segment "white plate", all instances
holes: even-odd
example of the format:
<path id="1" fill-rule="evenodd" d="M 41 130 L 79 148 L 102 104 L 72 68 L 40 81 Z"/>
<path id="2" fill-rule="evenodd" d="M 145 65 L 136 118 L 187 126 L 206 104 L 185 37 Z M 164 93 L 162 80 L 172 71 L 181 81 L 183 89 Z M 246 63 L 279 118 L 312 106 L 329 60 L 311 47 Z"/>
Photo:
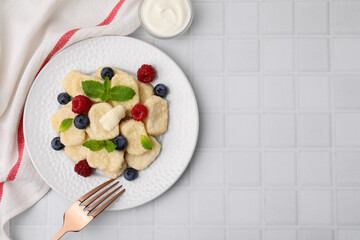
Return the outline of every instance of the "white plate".
<path id="1" fill-rule="evenodd" d="M 28 95 L 24 112 L 24 130 L 27 150 L 36 169 L 49 186 L 69 200 L 74 201 L 92 188 L 108 179 L 97 169 L 91 177 L 83 178 L 73 171 L 75 163 L 65 155 L 64 151 L 54 151 L 51 147 L 51 140 L 58 135 L 51 127 L 50 117 L 61 107 L 56 100 L 59 93 L 64 91 L 61 86 L 62 78 L 71 70 L 75 69 L 93 76 L 97 68 L 101 66 L 111 66 L 125 70 L 135 76 L 138 68 L 144 63 L 153 65 L 157 71 L 157 76 L 152 84 L 163 83 L 168 86 L 169 92 L 167 97 L 169 108 L 169 119 L 168 130 L 159 138 L 162 145 L 161 153 L 153 163 L 146 169 L 139 172 L 139 177 L 131 182 L 126 181 L 123 176 L 119 177 L 120 182 L 126 189 L 126 193 L 110 206 L 110 209 L 115 210 L 127 209 L 141 205 L 154 199 L 159 196 L 172 186 L 182 174 L 191 160 L 197 141 L 199 125 L 199 118 L 197 105 L 194 93 L 188 80 L 185 75 L 175 62 L 160 50 L 142 41 L 128 37 L 106 36 L 85 40 L 70 46 L 54 56 L 38 75 Z"/>

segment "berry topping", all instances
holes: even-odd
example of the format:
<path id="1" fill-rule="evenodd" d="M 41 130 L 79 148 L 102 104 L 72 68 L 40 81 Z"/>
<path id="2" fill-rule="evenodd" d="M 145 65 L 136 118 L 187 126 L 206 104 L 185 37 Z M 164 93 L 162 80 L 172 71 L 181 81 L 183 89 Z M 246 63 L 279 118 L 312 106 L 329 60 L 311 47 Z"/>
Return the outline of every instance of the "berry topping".
<path id="1" fill-rule="evenodd" d="M 72 100 L 71 99 L 71 98 L 69 94 L 65 92 L 62 92 L 64 93 L 60 93 L 57 97 L 57 100 L 60 104 L 65 105 Z"/>
<path id="2" fill-rule="evenodd" d="M 51 145 L 54 150 L 58 151 L 64 148 L 64 145 L 61 143 L 60 138 L 61 137 L 56 137 L 51 141 Z"/>
<path id="3" fill-rule="evenodd" d="M 75 165 L 74 170 L 77 174 L 82 176 L 85 177 L 89 177 L 92 173 L 92 169 L 88 164 L 86 159 L 80 161 Z"/>
<path id="4" fill-rule="evenodd" d="M 87 97 L 82 95 L 77 95 L 79 96 L 74 97 L 72 103 L 72 111 L 75 113 L 81 114 L 85 113 L 89 111 L 92 105 L 92 104 L 91 100 Z"/>
<path id="5" fill-rule="evenodd" d="M 74 118 L 74 124 L 76 128 L 81 129 L 85 129 L 89 124 L 89 119 L 86 115 L 80 114 L 78 115 Z"/>
<path id="6" fill-rule="evenodd" d="M 101 72 L 101 76 L 104 80 L 107 76 L 108 77 L 110 81 L 114 75 L 114 73 L 113 69 L 109 67 L 106 67 L 102 69 Z"/>
<path id="7" fill-rule="evenodd" d="M 123 151 L 127 146 L 127 142 L 126 138 L 120 135 L 116 137 L 113 141 L 113 142 L 116 146 L 116 150 L 121 151 Z"/>
<path id="8" fill-rule="evenodd" d="M 132 168 L 127 168 L 124 172 L 124 178 L 129 181 L 133 181 L 134 180 L 138 177 L 138 173 L 137 170 L 136 170 Z"/>
<path id="9" fill-rule="evenodd" d="M 156 73 L 155 69 L 150 65 L 144 64 L 138 69 L 137 73 L 137 77 L 139 81 L 146 83 L 152 82 L 155 77 Z"/>
<path id="10" fill-rule="evenodd" d="M 140 104 L 136 104 L 131 111 L 132 118 L 137 121 L 141 121 L 143 119 L 147 116 L 147 109 L 144 105 Z"/>
<path id="11" fill-rule="evenodd" d="M 159 84 L 155 86 L 154 90 L 154 94 L 160 97 L 165 98 L 167 94 L 167 87 L 163 84 Z"/>

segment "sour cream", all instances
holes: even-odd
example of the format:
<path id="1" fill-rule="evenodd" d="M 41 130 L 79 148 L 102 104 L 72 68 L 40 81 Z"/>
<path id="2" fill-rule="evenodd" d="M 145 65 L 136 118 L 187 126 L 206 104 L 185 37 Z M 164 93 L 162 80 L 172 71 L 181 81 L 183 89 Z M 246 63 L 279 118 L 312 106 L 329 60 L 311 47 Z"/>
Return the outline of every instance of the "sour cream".
<path id="1" fill-rule="evenodd" d="M 183 32 L 189 25 L 191 21 L 192 17 L 192 9 L 190 5 L 189 0 L 143 0 L 140 11 L 140 15 L 141 21 L 146 30 L 155 36 L 162 37 L 166 38 L 175 36 Z"/>

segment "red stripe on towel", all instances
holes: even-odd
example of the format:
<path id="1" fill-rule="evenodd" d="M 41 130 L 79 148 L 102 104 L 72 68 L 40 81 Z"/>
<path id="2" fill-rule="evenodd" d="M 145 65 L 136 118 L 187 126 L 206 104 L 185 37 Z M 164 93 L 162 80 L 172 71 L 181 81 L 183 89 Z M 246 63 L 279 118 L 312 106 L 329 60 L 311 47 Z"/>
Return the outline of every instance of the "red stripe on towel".
<path id="1" fill-rule="evenodd" d="M 17 174 L 23 155 L 25 143 L 24 142 L 23 123 L 23 112 L 18 126 L 17 135 L 18 154 L 18 159 L 16 163 L 10 171 L 7 177 L 6 181 L 13 181 L 15 178 Z"/>
<path id="2" fill-rule="evenodd" d="M 65 33 L 58 41 L 54 47 L 48 55 L 42 64 L 37 74 L 36 73 L 36 77 L 37 75 L 41 70 L 48 62 L 54 54 L 56 54 L 59 50 L 63 48 L 64 46 L 79 29 L 80 31 L 80 28 L 76 28 L 78 29 L 73 29 Z"/>
<path id="3" fill-rule="evenodd" d="M 110 24 L 116 16 L 119 10 L 125 1 L 126 0 L 120 0 L 112 10 L 108 16 L 99 24 L 96 26 L 101 26 Z"/>

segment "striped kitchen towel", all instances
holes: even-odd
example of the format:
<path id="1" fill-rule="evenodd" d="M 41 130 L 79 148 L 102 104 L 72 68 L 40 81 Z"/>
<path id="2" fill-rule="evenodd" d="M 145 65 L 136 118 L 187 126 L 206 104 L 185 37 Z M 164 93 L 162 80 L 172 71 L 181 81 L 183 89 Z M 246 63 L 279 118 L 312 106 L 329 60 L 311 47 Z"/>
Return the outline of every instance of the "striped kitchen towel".
<path id="1" fill-rule="evenodd" d="M 23 129 L 23 120 L 22 113 L 27 94 L 36 75 L 58 51 L 71 44 L 90 37 L 105 35 L 127 35 L 139 28 L 139 22 L 137 16 L 138 0 L 53 0 L 34 0 L 30 1 L 18 0 L 0 0 L 0 7 L 0 228 L 0 240 L 10 239 L 9 220 L 33 205 L 50 189 L 40 177 L 32 165 L 25 147 Z"/>

